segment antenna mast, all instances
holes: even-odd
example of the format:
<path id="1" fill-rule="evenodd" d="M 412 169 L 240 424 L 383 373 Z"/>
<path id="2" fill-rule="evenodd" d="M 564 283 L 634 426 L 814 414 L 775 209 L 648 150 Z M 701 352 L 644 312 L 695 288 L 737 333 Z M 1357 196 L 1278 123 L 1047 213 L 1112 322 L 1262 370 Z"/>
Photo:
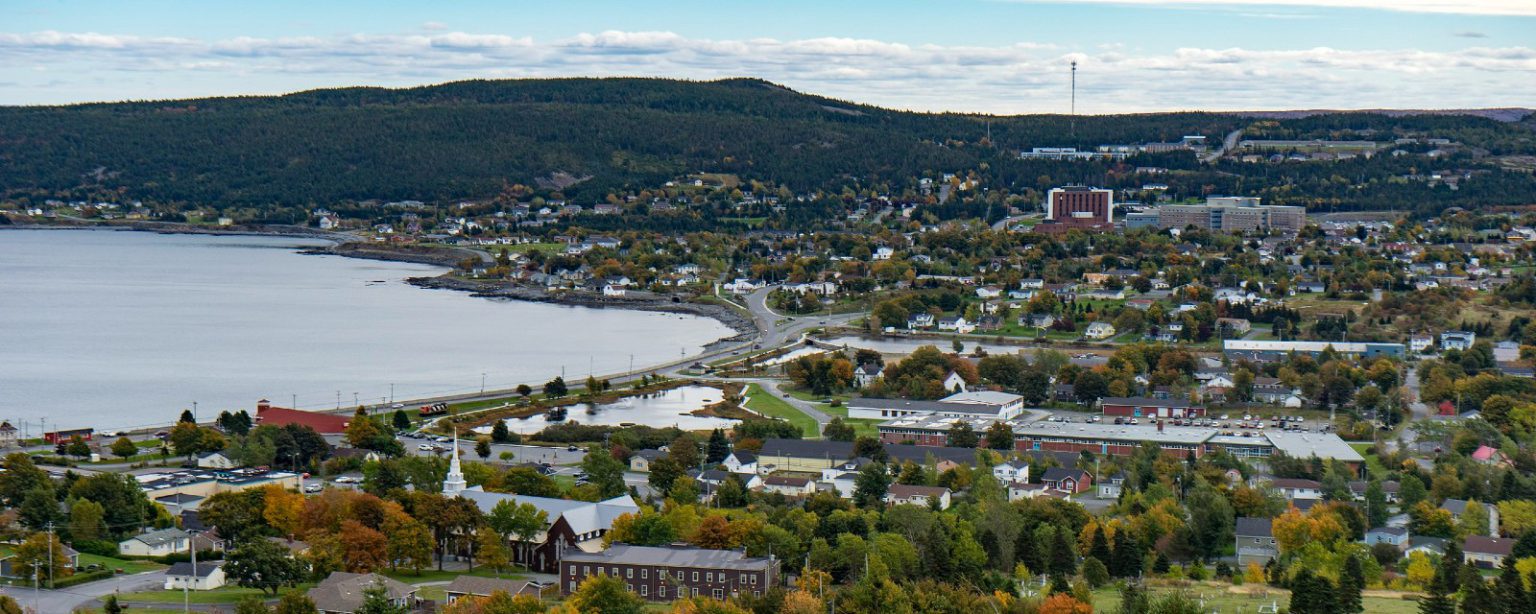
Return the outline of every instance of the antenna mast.
<path id="1" fill-rule="evenodd" d="M 1070 123 L 1071 135 L 1075 137 L 1075 76 L 1077 68 L 1077 61 L 1071 61 L 1071 93 L 1070 112 L 1071 118 Z"/>

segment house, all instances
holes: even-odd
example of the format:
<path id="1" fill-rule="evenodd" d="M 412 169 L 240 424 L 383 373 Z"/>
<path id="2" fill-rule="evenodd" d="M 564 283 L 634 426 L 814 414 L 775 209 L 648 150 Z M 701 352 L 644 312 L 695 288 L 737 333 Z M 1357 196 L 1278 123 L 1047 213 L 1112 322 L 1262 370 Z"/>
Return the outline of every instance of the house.
<path id="1" fill-rule="evenodd" d="M 6 554 L 0 555 L 0 577 L 7 578 L 21 578 L 16 568 L 16 555 L 13 551 Z M 69 562 L 69 567 L 79 567 L 80 564 L 79 559 L 80 553 L 68 545 L 62 544 L 62 552 Z"/>
<path id="2" fill-rule="evenodd" d="M 825 487 L 820 489 L 834 492 L 842 499 L 851 499 L 855 492 L 857 479 L 860 473 L 854 472 L 844 472 L 833 470 L 824 470 L 821 484 Z"/>
<path id="3" fill-rule="evenodd" d="M 1510 555 L 1516 539 L 1512 538 L 1505 538 L 1470 535 L 1466 538 L 1463 548 L 1463 554 L 1465 562 L 1484 569 L 1491 569 L 1499 567 L 1504 559 Z"/>
<path id="4" fill-rule="evenodd" d="M 166 571 L 164 590 L 177 590 L 186 589 L 198 591 L 210 590 L 226 586 L 226 579 L 222 561 L 200 562 L 195 567 L 189 562 L 177 562 Z"/>
<path id="5" fill-rule="evenodd" d="M 561 557 L 567 552 L 600 549 L 603 537 L 612 527 L 615 519 L 626 513 L 638 513 L 640 506 L 630 497 L 625 495 L 597 502 L 588 502 L 500 493 L 486 492 L 478 485 L 458 491 L 456 495 L 470 500 L 485 513 L 490 513 L 498 502 L 510 501 L 514 504 L 530 504 L 546 514 L 545 525 L 542 531 L 525 541 L 512 542 L 513 563 L 526 565 L 537 571 L 549 573 L 558 568 Z"/>
<path id="6" fill-rule="evenodd" d="M 526 580 L 515 580 L 496 578 L 489 578 L 467 575 L 458 575 L 444 589 L 446 594 L 445 601 L 450 604 L 464 597 L 473 597 L 480 598 L 487 597 L 496 592 L 504 592 L 509 595 L 514 596 L 525 594 L 540 596 L 539 588 Z"/>
<path id="7" fill-rule="evenodd" d="M 910 316 L 908 322 L 908 328 L 912 329 L 923 328 L 929 328 L 935 326 L 935 318 L 932 314 L 926 313 L 920 313 Z"/>
<path id="8" fill-rule="evenodd" d="M 256 422 L 261 425 L 285 426 L 289 424 L 308 426 L 323 435 L 328 434 L 339 435 L 344 433 L 349 420 L 344 416 L 277 407 L 272 405 L 265 398 L 257 402 Z"/>
<path id="9" fill-rule="evenodd" d="M 1252 399 L 1257 402 L 1269 404 L 1283 405 L 1287 407 L 1300 407 L 1301 401 L 1298 390 L 1286 385 L 1279 378 L 1263 377 L 1257 377 L 1253 379 L 1252 390 Z M 1293 401 L 1296 405 L 1290 405 Z"/>
<path id="10" fill-rule="evenodd" d="M 1224 331 L 1228 334 L 1238 336 L 1246 335 L 1251 329 L 1251 324 L 1249 320 L 1240 318 L 1217 318 L 1216 322 L 1216 326 L 1218 330 Z"/>
<path id="11" fill-rule="evenodd" d="M 1507 456 L 1499 450 L 1486 445 L 1481 445 L 1471 455 L 1472 459 L 1482 464 L 1507 466 L 1509 463 Z"/>
<path id="12" fill-rule="evenodd" d="M 1201 417 L 1205 416 L 1205 408 L 1180 399 L 1163 399 L 1143 397 L 1107 397 L 1100 400 L 1100 405 L 1104 416 L 1163 418 L 1180 418 Z"/>
<path id="13" fill-rule="evenodd" d="M 1405 527 L 1377 527 L 1366 532 L 1363 542 L 1370 547 L 1381 542 L 1398 547 L 1400 550 L 1406 548 L 1408 544 L 1409 532 Z"/>
<path id="14" fill-rule="evenodd" d="M 1020 319 L 1020 325 L 1038 328 L 1050 328 L 1055 322 L 1055 317 L 1053 314 L 1046 313 L 1042 314 L 1032 314 L 1025 316 Z"/>
<path id="15" fill-rule="evenodd" d="M 1441 347 L 1445 350 L 1466 350 L 1471 348 L 1474 344 L 1476 340 L 1476 333 L 1468 331 L 1443 331 L 1440 336 Z"/>
<path id="16" fill-rule="evenodd" d="M 1445 552 L 1448 540 L 1444 538 L 1410 535 L 1408 547 L 1404 551 L 1404 556 L 1406 557 L 1416 552 L 1422 553 L 1427 556 L 1442 556 Z"/>
<path id="17" fill-rule="evenodd" d="M 1272 520 L 1268 518 L 1238 517 L 1235 524 L 1235 544 L 1239 567 L 1245 567 L 1251 563 L 1263 566 L 1278 555 L 1278 549 L 1272 530 Z"/>
<path id="18" fill-rule="evenodd" d="M 119 553 L 128 556 L 164 556 L 176 553 L 188 551 L 189 543 L 189 534 L 178 528 L 169 528 L 142 533 L 119 542 Z"/>
<path id="19" fill-rule="evenodd" d="M 617 543 L 606 549 L 596 552 L 573 552 L 561 562 L 557 580 L 562 594 L 571 595 L 589 576 L 604 575 L 621 579 L 628 590 L 652 601 L 668 601 L 685 596 L 702 596 L 720 599 L 749 594 L 760 595 L 778 586 L 780 579 L 780 560 L 774 557 L 748 557 L 743 550 L 704 549 L 686 546 L 639 546 Z"/>
<path id="20" fill-rule="evenodd" d="M 1090 324 L 1085 331 L 1084 336 L 1089 339 L 1100 340 L 1107 339 L 1116 335 L 1116 330 L 1113 325 L 1107 322 L 1097 321 Z"/>
<path id="21" fill-rule="evenodd" d="M 941 510 L 949 509 L 951 494 L 949 488 L 898 484 L 891 484 L 884 499 L 888 505 L 915 505 L 925 507 L 931 507 L 935 505 Z"/>
<path id="22" fill-rule="evenodd" d="M 951 371 L 943 381 L 943 385 L 946 390 L 958 393 L 962 393 L 967 392 L 967 387 L 965 380 L 955 372 Z"/>
<path id="23" fill-rule="evenodd" d="M 995 478 L 1002 482 L 1007 482 L 1014 481 L 1027 483 L 1029 481 L 1030 467 L 1028 463 L 1021 460 L 1012 460 L 996 465 L 992 468 L 992 472 Z"/>
<path id="24" fill-rule="evenodd" d="M 200 468 L 217 469 L 233 469 L 240 465 L 221 452 L 215 451 L 202 453 L 197 458 L 197 465 Z"/>
<path id="25" fill-rule="evenodd" d="M 763 479 L 763 492 L 778 493 L 788 496 L 809 496 L 816 493 L 815 481 L 808 478 L 787 476 L 769 476 Z"/>
<path id="26" fill-rule="evenodd" d="M 374 587 L 381 587 L 392 606 L 413 611 L 420 603 L 414 586 L 374 573 L 360 574 L 337 571 L 333 572 L 316 586 L 308 590 L 307 595 L 314 603 L 317 610 L 323 614 L 351 614 L 361 608 L 365 599 L 365 591 Z"/>
<path id="27" fill-rule="evenodd" d="M 610 283 L 604 285 L 602 288 L 602 295 L 606 297 L 626 297 L 627 290 L 625 286 Z"/>
<path id="28" fill-rule="evenodd" d="M 629 459 L 630 471 L 635 472 L 645 473 L 649 472 L 651 463 L 666 455 L 659 450 L 649 449 L 636 451 Z"/>
<path id="29" fill-rule="evenodd" d="M 1292 502 L 1299 499 L 1308 500 L 1318 500 L 1322 498 L 1321 485 L 1318 481 L 1294 478 L 1278 478 L 1271 481 L 1271 487 L 1280 492 L 1285 499 Z"/>
<path id="30" fill-rule="evenodd" d="M 694 472 L 690 475 L 700 486 L 706 495 L 706 499 L 714 493 L 716 489 L 729 480 L 735 480 L 742 484 L 746 490 L 757 490 L 762 488 L 763 484 L 762 478 L 754 474 L 740 474 L 718 469 L 706 469 L 701 471 Z"/>
<path id="31" fill-rule="evenodd" d="M 196 510 L 200 505 L 204 501 L 205 497 L 179 492 L 153 498 L 154 501 L 162 506 L 172 515 L 179 515 L 185 511 Z"/>
<path id="32" fill-rule="evenodd" d="M 883 366 L 878 364 L 868 363 L 859 365 L 854 371 L 854 382 L 856 387 L 860 388 L 867 387 L 883 374 Z"/>
<path id="33" fill-rule="evenodd" d="M 1098 487 L 1098 499 L 1118 499 L 1122 493 L 1126 479 L 1126 475 L 1122 472 L 1118 472 L 1099 482 Z"/>
<path id="34" fill-rule="evenodd" d="M 1043 495 L 1049 489 L 1043 484 L 1032 484 L 1024 482 L 1011 482 L 1007 483 L 1008 495 L 1009 502 L 1035 498 Z"/>
<path id="35" fill-rule="evenodd" d="M 975 330 L 975 325 L 969 322 L 963 317 L 957 317 L 953 318 L 943 318 L 938 321 L 938 330 L 943 331 L 956 332 L 962 334 L 969 334 Z"/>
<path id="36" fill-rule="evenodd" d="M 1080 469 L 1053 467 L 1047 469 L 1041 477 L 1041 483 L 1048 489 L 1059 490 L 1074 494 L 1087 491 L 1092 485 L 1091 479 L 1088 473 Z"/>
<path id="37" fill-rule="evenodd" d="M 758 470 L 758 459 L 756 454 L 745 450 L 733 451 L 722 463 L 730 471 L 734 473 L 741 473 L 756 474 Z"/>
<path id="38" fill-rule="evenodd" d="M 1432 348 L 1434 341 L 1433 337 L 1426 335 L 1415 335 L 1410 337 L 1409 342 L 1409 349 L 1416 353 L 1423 353 L 1428 351 Z"/>
<path id="39" fill-rule="evenodd" d="M 1457 499 L 1445 499 L 1438 508 L 1448 511 L 1451 514 L 1453 519 L 1459 523 L 1462 522 L 1462 516 L 1466 511 L 1469 501 Z M 1482 504 L 1488 515 L 1488 524 L 1490 531 L 1496 534 L 1500 525 L 1500 515 L 1497 505 Z"/>
<path id="40" fill-rule="evenodd" d="M 994 286 L 984 286 L 976 289 L 975 293 L 978 298 L 985 300 L 998 298 L 1002 295 L 1003 291 L 1001 288 Z"/>

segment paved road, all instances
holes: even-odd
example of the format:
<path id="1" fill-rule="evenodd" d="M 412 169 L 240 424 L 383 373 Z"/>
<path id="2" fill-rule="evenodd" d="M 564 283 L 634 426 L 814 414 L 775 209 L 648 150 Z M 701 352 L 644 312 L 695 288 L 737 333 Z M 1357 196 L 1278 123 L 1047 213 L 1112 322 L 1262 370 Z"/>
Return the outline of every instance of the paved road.
<path id="1" fill-rule="evenodd" d="M 1209 163 L 1218 159 L 1227 152 L 1236 148 L 1243 131 L 1241 128 L 1226 135 L 1223 140 L 1220 148 L 1208 154 L 1202 158 L 1203 162 Z"/>
<path id="2" fill-rule="evenodd" d="M 35 592 L 31 589 L 11 586 L 0 587 L 0 594 L 9 595 L 24 607 L 40 613 L 59 613 L 70 612 L 77 608 L 94 605 L 96 600 L 116 592 L 131 592 L 153 586 L 163 586 L 165 579 L 163 570 L 116 577 L 58 590 L 40 590 Z"/>

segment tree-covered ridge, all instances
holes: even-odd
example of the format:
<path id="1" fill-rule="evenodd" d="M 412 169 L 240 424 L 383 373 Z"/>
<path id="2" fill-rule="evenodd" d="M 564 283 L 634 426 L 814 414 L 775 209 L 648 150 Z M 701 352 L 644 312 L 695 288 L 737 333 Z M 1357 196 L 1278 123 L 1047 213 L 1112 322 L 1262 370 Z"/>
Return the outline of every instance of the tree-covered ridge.
<path id="1" fill-rule="evenodd" d="M 1214 141 L 1254 121 L 1234 115 L 1198 114 L 990 117 L 958 114 L 914 114 L 802 94 L 761 80 L 679 81 L 648 78 L 572 78 L 568 80 L 463 81 L 409 89 L 351 87 L 273 96 L 0 109 L 0 181 L 12 195 L 47 195 L 244 206 L 327 204 L 366 200 L 453 200 L 494 196 L 509 184 L 536 184 L 557 172 L 588 180 L 563 190 L 570 199 L 598 198 L 616 188 L 656 186 L 690 172 L 736 173 L 745 180 L 772 181 L 798 190 L 833 189 L 851 184 L 904 184 L 924 174 L 990 167 L 1002 183 L 1033 187 L 1044 174 L 1056 181 L 1103 181 L 1115 171 L 1107 165 L 1017 161 L 1017 149 L 1177 140 L 1184 135 L 1202 134 Z M 1336 125 L 1367 129 L 1404 125 L 1381 135 L 1446 133 L 1484 149 L 1515 153 L 1535 151 L 1527 124 L 1505 124 L 1474 117 L 1388 117 L 1384 115 L 1344 114 L 1267 122 L 1278 135 L 1316 135 Z M 1181 161 L 1150 158 L 1146 162 L 1178 167 Z"/>

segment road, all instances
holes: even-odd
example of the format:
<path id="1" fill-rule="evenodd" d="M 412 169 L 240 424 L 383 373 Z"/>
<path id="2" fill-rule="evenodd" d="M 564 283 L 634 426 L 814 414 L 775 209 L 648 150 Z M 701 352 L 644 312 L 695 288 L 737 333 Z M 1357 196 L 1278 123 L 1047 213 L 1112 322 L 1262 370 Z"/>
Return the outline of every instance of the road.
<path id="1" fill-rule="evenodd" d="M 1227 152 L 1236 148 L 1243 131 L 1241 128 L 1226 135 L 1223 140 L 1222 145 L 1218 150 L 1208 154 L 1202 158 L 1202 162 L 1208 163 L 1213 162 L 1218 159 Z"/>
<path id="2" fill-rule="evenodd" d="M 153 586 L 163 586 L 165 575 L 163 570 L 115 577 L 110 579 L 91 582 L 59 590 L 39 590 L 34 593 L 33 589 L 11 586 L 0 587 L 0 594 L 11 596 L 22 606 L 33 608 L 31 611 L 43 613 L 70 612 L 77 608 L 94 605 L 96 600 L 116 592 L 131 592 Z"/>

